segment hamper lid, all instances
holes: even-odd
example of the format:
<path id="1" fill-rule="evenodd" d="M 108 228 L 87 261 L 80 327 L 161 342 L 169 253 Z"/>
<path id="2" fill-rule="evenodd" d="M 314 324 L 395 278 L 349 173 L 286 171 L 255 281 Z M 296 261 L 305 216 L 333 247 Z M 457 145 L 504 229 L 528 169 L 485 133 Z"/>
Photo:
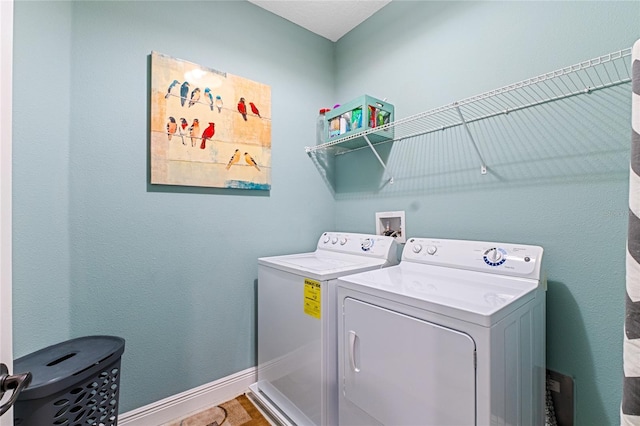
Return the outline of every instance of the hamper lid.
<path id="1" fill-rule="evenodd" d="M 41 398 L 58 392 L 74 385 L 81 384 L 88 378 L 110 365 L 120 357 L 124 351 L 125 340 L 115 336 L 86 336 L 55 344 L 19 358 L 14 361 L 14 372 L 31 372 L 33 377 L 31 384 L 21 392 L 18 399 L 23 400 Z"/>

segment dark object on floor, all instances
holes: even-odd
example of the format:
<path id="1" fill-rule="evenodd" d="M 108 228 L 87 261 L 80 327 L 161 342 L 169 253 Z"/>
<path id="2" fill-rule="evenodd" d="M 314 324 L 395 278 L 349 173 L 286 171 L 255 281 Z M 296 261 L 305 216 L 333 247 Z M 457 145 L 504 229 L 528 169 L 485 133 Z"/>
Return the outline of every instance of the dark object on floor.
<path id="1" fill-rule="evenodd" d="M 14 426 L 66 425 L 71 426 L 98 424 L 113 426 L 117 425 L 121 356 L 124 352 L 125 340 L 114 336 L 86 336 L 56 344 L 22 357 L 14 361 L 14 372 L 31 372 L 33 379 L 31 383 L 19 396 L 14 409 Z"/>

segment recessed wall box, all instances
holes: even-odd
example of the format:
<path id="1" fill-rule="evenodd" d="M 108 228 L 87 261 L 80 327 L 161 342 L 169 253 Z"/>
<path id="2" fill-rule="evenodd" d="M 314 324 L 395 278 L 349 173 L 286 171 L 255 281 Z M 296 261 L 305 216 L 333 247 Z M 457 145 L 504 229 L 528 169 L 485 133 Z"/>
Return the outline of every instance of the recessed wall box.
<path id="1" fill-rule="evenodd" d="M 376 234 L 379 235 L 393 236 L 397 243 L 406 243 L 405 215 L 405 211 L 394 211 L 392 212 L 376 212 Z"/>
<path id="2" fill-rule="evenodd" d="M 384 126 L 394 121 L 394 106 L 388 102 L 377 99 L 367 95 L 363 95 L 326 113 L 325 116 L 326 142 L 331 142 L 343 139 L 349 139 L 340 143 L 340 147 L 351 149 L 362 147 L 368 145 L 363 137 L 354 137 L 371 129 L 380 129 L 366 134 L 372 144 L 394 139 L 394 130 Z"/>

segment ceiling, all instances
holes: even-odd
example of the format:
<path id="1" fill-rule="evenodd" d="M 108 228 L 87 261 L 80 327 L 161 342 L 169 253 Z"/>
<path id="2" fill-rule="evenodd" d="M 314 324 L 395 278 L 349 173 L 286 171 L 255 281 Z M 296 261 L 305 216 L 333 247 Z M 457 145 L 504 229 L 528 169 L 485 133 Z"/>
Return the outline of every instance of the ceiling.
<path id="1" fill-rule="evenodd" d="M 267 0 L 248 0 L 252 3 L 321 36 L 335 42 L 344 35 L 363 22 L 392 0 L 335 0 L 331 1 L 309 0 L 277 0 L 273 1 Z"/>

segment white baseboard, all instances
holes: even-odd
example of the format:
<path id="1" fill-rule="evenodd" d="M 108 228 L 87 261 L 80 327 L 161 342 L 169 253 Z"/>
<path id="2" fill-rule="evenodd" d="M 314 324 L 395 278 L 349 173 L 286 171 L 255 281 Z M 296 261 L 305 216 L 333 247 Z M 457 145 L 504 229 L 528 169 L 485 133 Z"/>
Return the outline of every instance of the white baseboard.
<path id="1" fill-rule="evenodd" d="M 148 405 L 119 415 L 118 420 L 118 426 L 158 426 L 176 419 L 226 401 L 246 392 L 251 384 L 255 383 L 257 379 L 255 366 L 201 386 L 166 398 Z"/>

